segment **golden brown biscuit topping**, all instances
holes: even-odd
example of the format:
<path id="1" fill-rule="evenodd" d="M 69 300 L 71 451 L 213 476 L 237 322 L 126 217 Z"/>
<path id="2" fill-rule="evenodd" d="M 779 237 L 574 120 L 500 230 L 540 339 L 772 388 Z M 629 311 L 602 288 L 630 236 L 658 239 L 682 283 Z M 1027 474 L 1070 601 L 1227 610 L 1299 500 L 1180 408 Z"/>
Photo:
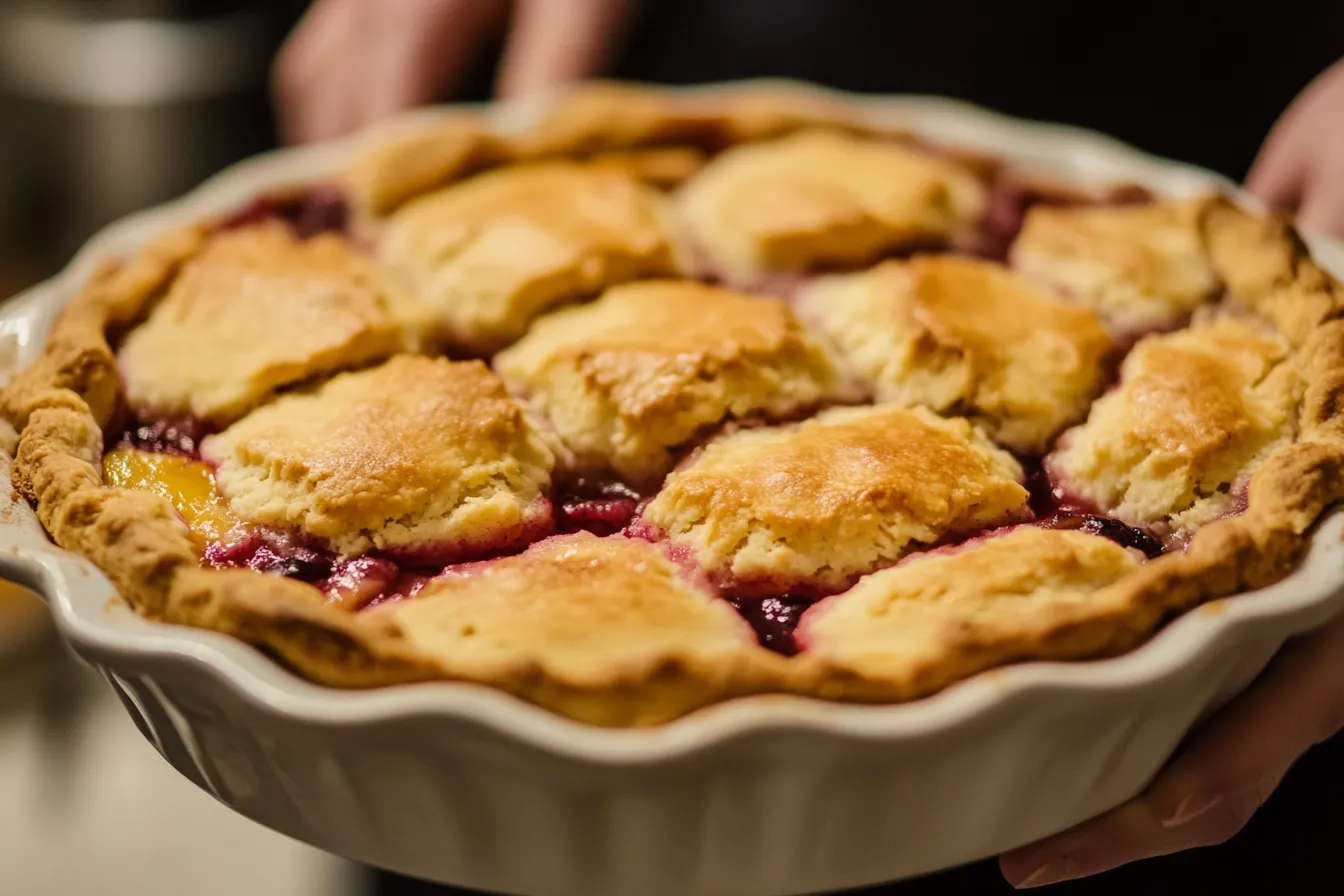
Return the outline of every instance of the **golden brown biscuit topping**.
<path id="1" fill-rule="evenodd" d="M 400 355 L 371 370 L 339 375 L 312 392 L 287 396 L 255 412 L 204 443 L 201 454 L 215 469 L 219 489 L 239 518 L 312 537 L 343 557 L 376 549 L 414 558 L 422 554 L 449 558 L 479 553 L 482 548 L 533 537 L 548 526 L 550 510 L 545 498 L 556 457 L 547 437 L 483 364 Z"/>
<path id="2" fill-rule="evenodd" d="M 231 422 L 285 386 L 391 355 L 403 346 L 408 300 L 393 290 L 387 277 L 338 237 L 326 235 L 300 241 L 281 223 L 269 223 L 213 236 L 183 267 L 145 322 L 130 332 L 119 355 L 128 400 L 135 407 L 166 416 L 187 415 L 222 423 Z"/>
<path id="3" fill-rule="evenodd" d="M 782 301 L 684 281 L 647 281 L 613 288 L 597 301 L 540 318 L 525 338 L 495 358 L 495 367 L 507 381 L 531 396 L 575 454 L 580 466 L 611 470 L 635 482 L 659 477 L 670 468 L 675 450 L 727 417 L 782 417 L 853 394 L 830 358 Z"/>
<path id="4" fill-rule="evenodd" d="M 963 167 L 896 142 L 882 142 L 827 130 L 801 132 L 773 142 L 746 145 L 726 151 L 687 185 L 680 197 L 680 210 L 698 250 L 706 256 L 711 269 L 733 284 L 754 285 L 773 272 L 803 271 L 823 265 L 861 265 L 894 251 L 967 238 L 978 225 L 987 207 L 988 193 L 983 183 Z"/>
<path id="5" fill-rule="evenodd" d="M 1096 313 L 1055 298 L 993 262 L 949 255 L 885 262 L 863 273 L 821 278 L 799 290 L 799 311 L 835 341 L 851 365 L 872 385 L 876 399 L 905 406 L 925 405 L 941 413 L 964 414 L 981 424 L 1001 443 L 1027 454 L 1040 454 L 1066 425 L 1081 418 L 1104 381 L 1111 342 Z"/>
<path id="6" fill-rule="evenodd" d="M 410 202 L 391 217 L 380 241 L 380 257 L 408 279 L 420 298 L 431 330 L 475 351 L 489 352 L 522 335 L 535 316 L 555 306 L 585 298 L 612 284 L 631 279 L 670 274 L 674 268 L 673 251 L 663 224 L 660 196 L 619 167 L 555 162 L 500 169 Z"/>
<path id="7" fill-rule="evenodd" d="M 1193 199 L 1095 208 L 1037 206 L 1028 212 L 1021 231 L 1009 254 L 1016 269 L 1102 312 L 1121 330 L 1136 331 L 1176 324 L 1216 293 L 1219 283 L 1200 236 L 1199 219 L 1207 200 L 1201 196 Z"/>
<path id="8" fill-rule="evenodd" d="M 745 430 L 709 444 L 686 467 L 673 473 L 643 514 L 646 521 L 665 533 L 673 544 L 689 547 L 700 566 L 742 587 L 780 591 L 803 588 L 837 589 L 855 576 L 896 561 L 909 550 L 932 544 L 951 533 L 993 526 L 1025 511 L 1028 495 L 1018 463 L 964 420 L 939 418 L 925 409 L 888 407 L 833 409 L 793 427 Z"/>
<path id="9" fill-rule="evenodd" d="M 1048 465 L 1064 489 L 1127 522 L 1180 529 L 1205 523 L 1243 504 L 1246 481 L 1255 466 L 1294 437 L 1302 386 L 1299 371 L 1287 362 L 1288 348 L 1283 338 L 1250 323 L 1225 316 L 1170 335 L 1150 337 L 1140 342 L 1124 361 L 1119 387 L 1096 402 L 1087 422 L 1067 435 L 1061 450 L 1051 457 Z"/>

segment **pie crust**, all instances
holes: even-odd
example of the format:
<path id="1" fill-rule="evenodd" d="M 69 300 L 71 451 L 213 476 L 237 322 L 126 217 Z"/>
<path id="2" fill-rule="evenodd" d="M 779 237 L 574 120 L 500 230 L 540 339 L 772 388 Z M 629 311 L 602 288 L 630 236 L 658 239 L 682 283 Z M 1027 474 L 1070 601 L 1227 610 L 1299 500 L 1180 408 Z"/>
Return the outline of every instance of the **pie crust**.
<path id="1" fill-rule="evenodd" d="M 988 205 L 988 189 L 967 167 L 896 142 L 828 130 L 806 130 L 771 141 L 736 146 L 722 153 L 683 189 L 679 200 L 691 240 L 711 272 L 734 284 L 749 286 L 760 282 L 773 272 L 793 272 L 838 265 L 860 265 L 890 253 L 931 244 L 953 244 L 971 238 Z"/>
<path id="2" fill-rule="evenodd" d="M 478 544 L 520 543 L 550 530 L 551 510 L 547 496 L 557 453 L 548 434 L 480 361 L 452 362 L 443 359 L 401 354 L 372 369 L 339 374 L 309 393 L 290 393 L 202 442 L 201 456 L 214 470 L 218 491 L 238 518 L 318 541 L 342 559 L 374 551 L 403 557 L 433 555 L 445 564 L 479 553 Z"/>
<path id="3" fill-rule="evenodd" d="M 671 545 L 687 547 L 699 568 L 729 581 L 734 590 L 753 587 L 771 594 L 807 588 L 837 592 L 862 574 L 897 561 L 914 547 L 933 545 L 950 534 L 997 525 L 1025 511 L 1029 495 L 1021 483 L 1024 471 L 1013 457 L 964 420 L 940 418 L 921 406 L 911 410 L 888 405 L 862 408 L 835 408 L 794 426 L 743 430 L 711 443 L 681 469 L 671 475 L 644 512 L 643 521 L 665 534 Z"/>
<path id="4" fill-rule="evenodd" d="M 301 241 L 280 223 L 270 222 L 210 236 L 173 279 L 144 322 L 129 333 L 118 355 L 127 399 L 132 405 L 161 416 L 192 416 L 219 424 L 231 423 L 284 387 L 391 355 L 412 340 L 408 298 L 397 293 L 390 278 L 339 238 L 328 234 Z"/>
<path id="5" fill-rule="evenodd" d="M 798 311 L 832 339 L 872 389 L 876 400 L 908 406 L 925 405 L 941 413 L 965 414 L 982 425 L 1001 443 L 1024 454 L 1041 454 L 1065 426 L 1081 419 L 1104 384 L 1112 344 L 1100 318 L 1089 309 L 1050 294 L 998 264 L 964 256 L 938 255 L 882 263 L 864 272 L 818 278 L 797 291 Z"/>
<path id="6" fill-rule="evenodd" d="M 1016 269 L 1097 309 L 1120 330 L 1140 331 L 1177 325 L 1217 292 L 1221 279 L 1204 246 L 1199 226 L 1205 203 L 1199 198 L 1138 204 L 1117 208 L 1088 208 L 1037 206 L 1028 212 L 1009 256 Z"/>
<path id="7" fill-rule="evenodd" d="M 1022 526 L 1002 535 L 975 541 L 948 553 L 930 552 L 864 578 L 852 590 L 814 605 L 802 616 L 796 637 L 804 648 L 796 659 L 800 678 L 827 680 L 832 695 L 879 700 L 898 700 L 918 696 L 984 669 L 1022 659 L 1064 659 L 1122 651 L 1136 642 L 1150 621 L 1112 588 L 1139 568 L 1140 557 L 1113 542 L 1095 535 Z"/>
<path id="8" fill-rule="evenodd" d="M 619 166 L 554 161 L 503 167 L 409 201 L 389 217 L 379 240 L 379 258 L 406 277 L 424 306 L 425 328 L 452 344 L 484 356 L 518 339 L 537 315 L 557 305 L 591 297 L 607 286 L 631 279 L 675 274 L 672 245 L 663 221 L 663 197 Z"/>
<path id="9" fill-rule="evenodd" d="M 630 85 L 598 84 L 568 94 L 529 131 L 505 133 L 472 115 L 423 122 L 372 140 L 337 185 L 351 209 L 347 235 L 269 220 L 212 220 L 163 234 L 130 258 L 106 261 L 59 316 L 43 355 L 0 391 L 0 412 L 16 431 L 14 483 L 56 543 L 101 567 L 133 609 L 154 620 L 213 629 L 252 644 L 312 681 L 353 689 L 438 679 L 489 685 L 585 723 L 652 725 L 739 695 L 770 693 L 875 704 L 915 699 L 1005 662 L 1102 658 L 1134 648 L 1176 613 L 1278 581 L 1299 561 L 1312 526 L 1344 491 L 1344 292 L 1281 217 L 1252 215 L 1221 196 L 1026 206 L 999 164 L 929 147 L 888 127 L 865 127 L 857 108 L 787 92 L 671 95 Z M 566 247 L 565 263 L 545 269 L 529 251 L 499 256 L 500 302 L 477 315 L 425 287 L 444 259 L 387 249 L 399 239 L 433 239 L 435 214 L 476 190 L 488 197 L 450 226 L 483 232 L 514 219 Z M 571 243 L 566 214 L 479 188 L 544 171 L 610 184 L 629 204 L 593 211 Z M 240 530 L 298 546 L 286 565 L 232 569 L 213 549 Z M 373 590 L 322 588 L 300 576 L 309 555 L 347 572 L 363 562 L 389 573 Z M 436 309 L 458 343 L 446 351 L 421 338 L 426 309 Z M 949 248 L 995 256 L 1006 245 L 1009 263 L 902 255 Z M 614 535 L 567 531 L 600 518 Z"/>
<path id="10" fill-rule="evenodd" d="M 530 396 L 574 454 L 583 471 L 611 471 L 640 486 L 661 477 L 671 468 L 678 450 L 704 431 L 729 418 L 786 418 L 823 404 L 857 397 L 855 390 L 820 343 L 806 331 L 785 302 L 776 298 L 750 295 L 688 281 L 655 280 L 613 287 L 595 302 L 554 313 L 538 321 L 523 339 L 494 357 L 497 371 L 521 392 Z"/>

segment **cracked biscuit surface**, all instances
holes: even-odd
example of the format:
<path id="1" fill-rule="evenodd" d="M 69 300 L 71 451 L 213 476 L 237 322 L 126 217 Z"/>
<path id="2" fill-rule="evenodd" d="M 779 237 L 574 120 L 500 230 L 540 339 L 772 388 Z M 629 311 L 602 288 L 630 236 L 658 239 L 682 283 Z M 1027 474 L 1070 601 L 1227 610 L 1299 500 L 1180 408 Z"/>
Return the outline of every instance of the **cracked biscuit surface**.
<path id="1" fill-rule="evenodd" d="M 1172 334 L 1150 337 L 1140 342 L 1124 361 L 1119 387 L 1096 401 L 1087 421 L 1065 436 L 1062 447 L 1046 462 L 1059 487 L 1128 523 L 1178 530 L 1209 522 L 1237 507 L 1251 471 L 1275 450 L 1289 444 L 1295 436 L 1302 389 L 1300 373 L 1288 359 L 1287 341 L 1262 327 L 1230 317 L 1221 317 Z"/>
<path id="2" fill-rule="evenodd" d="M 131 331 L 118 355 L 127 399 L 135 409 L 166 416 L 191 416 L 217 423 L 230 423 L 283 388 L 319 375 L 388 357 L 406 342 L 409 302 L 376 267 L 338 236 L 327 234 L 300 240 L 281 222 L 269 222 L 211 236 L 173 279 L 145 322 Z"/>
<path id="3" fill-rule="evenodd" d="M 907 261 L 889 261 L 861 273 L 819 278 L 801 288 L 796 299 L 801 314 L 832 339 L 853 368 L 873 387 L 876 399 L 906 406 L 925 405 L 941 413 L 964 414 L 983 426 L 998 441 L 1022 453 L 1041 454 L 1060 430 L 1085 416 L 1091 400 L 1101 390 L 1111 341 L 1095 312 L 1057 299 L 995 263 L 958 256 L 923 256 Z"/>
<path id="4" fill-rule="evenodd" d="M 482 173 L 461 183 L 410 201 L 391 216 L 379 241 L 379 258 L 407 278 L 423 303 L 428 329 L 452 343 L 477 352 L 493 351 L 522 335 L 534 318 L 551 307 L 586 298 L 612 284 L 627 280 L 674 273 L 675 263 L 659 195 L 622 168 L 606 164 L 586 165 L 555 160 Z"/>
<path id="5" fill-rule="evenodd" d="M 774 141 L 732 148 L 708 165 L 681 193 L 678 207 L 693 242 L 712 270 L 731 283 L 752 286 L 773 272 L 796 272 L 827 265 L 858 265 L 874 261 L 884 253 L 965 238 L 976 229 L 988 205 L 987 188 L 972 172 L 953 162 L 895 142 L 883 142 L 828 130 L 805 131 Z"/>
<path id="6" fill-rule="evenodd" d="M 1199 220 L 1207 204 L 1206 196 L 1111 207 L 1064 207 L 1036 206 L 1028 211 L 1021 232 L 1010 249 L 1010 262 L 1021 272 L 1103 313 L 1119 331 L 1136 332 L 1175 325 L 1216 294 L 1220 282 L 1202 241 Z"/>
<path id="7" fill-rule="evenodd" d="M 214 468 L 219 490 L 238 517 L 316 540 L 343 557 L 375 550 L 410 558 L 455 558 L 533 537 L 549 525 L 551 513 L 546 497 L 556 454 L 539 426 L 483 364 L 402 355 L 370 370 L 339 375 L 310 393 L 285 396 L 205 441 L 201 454 Z"/>
<path id="8" fill-rule="evenodd" d="M 895 562 L 912 548 L 929 545 L 952 533 L 995 525 L 1024 512 L 1028 496 L 1017 461 L 964 420 L 940 418 L 926 410 L 881 406 L 872 408 L 836 408 L 795 426 L 744 430 L 710 443 L 683 468 L 673 473 L 646 510 L 643 519 L 663 532 L 672 544 L 690 548 L 698 565 L 740 587 L 789 591 L 801 586 L 836 591 L 858 574 Z"/>
<path id="9" fill-rule="evenodd" d="M 580 467 L 612 470 L 631 481 L 648 482 L 666 473 L 681 446 L 727 418 L 783 417 L 856 394 L 825 349 L 804 329 L 785 302 L 685 281 L 649 281 L 615 287 L 594 303 L 560 311 L 539 320 L 524 339 L 495 357 L 495 367 L 506 380 L 531 396 L 575 454 Z"/>

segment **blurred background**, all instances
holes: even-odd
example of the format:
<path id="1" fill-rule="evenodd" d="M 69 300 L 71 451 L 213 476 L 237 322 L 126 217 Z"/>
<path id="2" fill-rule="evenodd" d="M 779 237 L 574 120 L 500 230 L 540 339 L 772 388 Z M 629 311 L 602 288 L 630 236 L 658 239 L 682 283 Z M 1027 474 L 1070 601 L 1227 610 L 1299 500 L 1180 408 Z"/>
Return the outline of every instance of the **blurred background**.
<path id="1" fill-rule="evenodd" d="M 962 97 L 1012 114 L 1097 128 L 1162 155 L 1194 162 L 1240 180 L 1273 122 L 1299 90 L 1341 54 L 1344 6 L 1327 0 L 1280 0 L 1275 16 L 1257 16 L 1253 27 L 1212 0 L 1183 4 L 1135 4 L 1126 16 L 1099 27 L 1089 6 L 1065 0 L 991 4 L 978 0 L 941 0 L 937 4 L 855 0 L 639 0 L 640 13 L 608 65 L 611 75 L 654 82 L 685 83 L 784 75 L 857 91 L 934 93 Z M 53 271 L 98 227 L 135 210 L 173 198 L 227 164 L 275 145 L 275 131 L 267 95 L 268 67 L 284 37 L 307 6 L 306 0 L 0 0 L 0 298 Z M 454 98 L 486 99 L 499 47 L 486 47 Z"/>
<path id="2" fill-rule="evenodd" d="M 305 3 L 280 0 L 3 0 L 0 4 L 0 240 L 0 294 L 10 294 L 22 283 L 55 270 L 96 228 L 130 212 L 174 197 L 230 162 L 271 146 L 274 139 L 265 87 L 270 59 Z"/>

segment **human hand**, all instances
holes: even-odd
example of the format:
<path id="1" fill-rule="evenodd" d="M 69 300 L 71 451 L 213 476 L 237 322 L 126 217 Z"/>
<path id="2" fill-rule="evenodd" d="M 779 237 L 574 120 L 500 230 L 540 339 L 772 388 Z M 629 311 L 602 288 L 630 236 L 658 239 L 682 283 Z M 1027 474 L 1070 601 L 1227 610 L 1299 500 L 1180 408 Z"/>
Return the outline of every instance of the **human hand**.
<path id="1" fill-rule="evenodd" d="M 1324 629 L 1286 647 L 1251 688 L 1222 711 L 1187 744 L 1142 796 L 1071 830 L 1001 856 L 1000 867 L 1008 881 L 1023 889 L 1097 874 L 1134 861 L 1226 841 L 1240 831 L 1293 764 L 1305 751 L 1344 729 L 1344 620 L 1342 616 Z"/>
<path id="2" fill-rule="evenodd" d="M 1298 226 L 1306 232 L 1344 236 L 1344 59 L 1317 77 L 1290 105 L 1274 126 L 1262 147 L 1247 179 L 1247 188 L 1270 207 L 1296 214 Z"/>
<path id="3" fill-rule="evenodd" d="M 306 142 L 339 137 L 379 118 L 438 99 L 457 85 L 485 43 L 507 27 L 507 36 L 496 88 L 501 97 L 516 96 L 555 84 L 595 76 L 633 7 L 632 0 L 316 0 L 281 50 L 273 74 L 273 85 L 282 133 L 288 142 Z"/>

